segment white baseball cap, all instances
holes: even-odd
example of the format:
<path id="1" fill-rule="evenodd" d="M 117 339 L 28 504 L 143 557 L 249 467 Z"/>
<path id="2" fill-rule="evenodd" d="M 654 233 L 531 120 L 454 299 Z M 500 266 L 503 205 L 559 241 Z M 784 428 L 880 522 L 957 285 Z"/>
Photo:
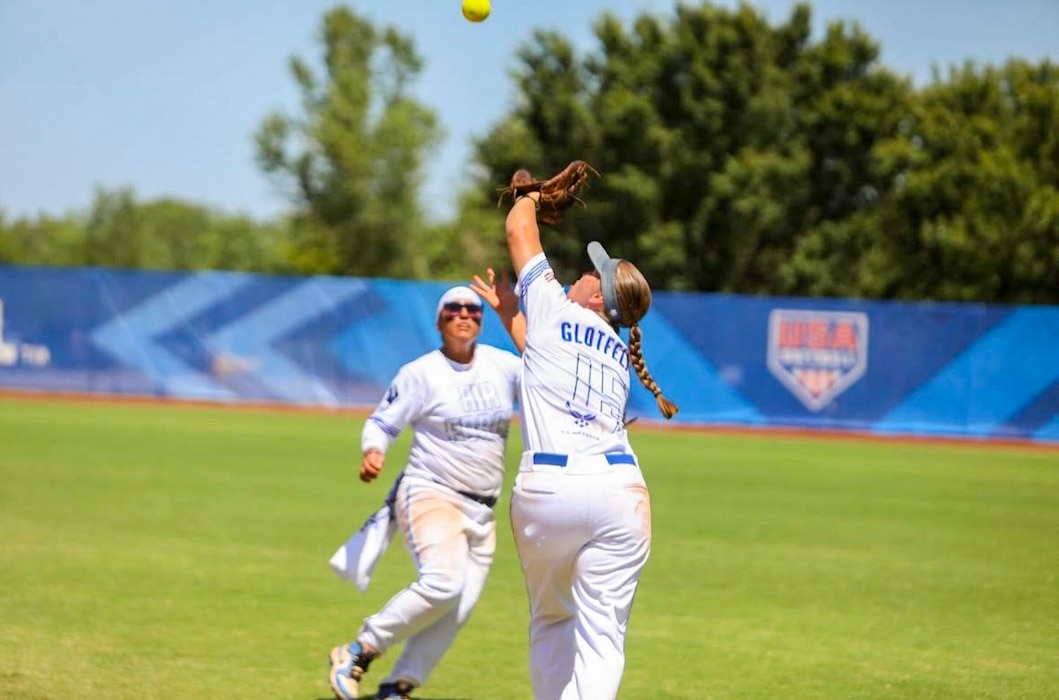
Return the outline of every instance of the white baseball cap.
<path id="1" fill-rule="evenodd" d="M 481 299 L 473 290 L 466 286 L 455 286 L 444 292 L 438 300 L 436 312 L 436 317 L 439 317 L 445 305 L 451 303 L 461 303 L 472 304 L 480 307 L 484 304 Z"/>
<path id="2" fill-rule="evenodd" d="M 611 258 L 602 245 L 596 241 L 591 241 L 586 248 L 591 261 L 600 276 L 601 286 L 606 316 L 612 325 L 620 326 L 622 317 L 619 306 L 615 284 L 615 271 L 621 259 Z"/>

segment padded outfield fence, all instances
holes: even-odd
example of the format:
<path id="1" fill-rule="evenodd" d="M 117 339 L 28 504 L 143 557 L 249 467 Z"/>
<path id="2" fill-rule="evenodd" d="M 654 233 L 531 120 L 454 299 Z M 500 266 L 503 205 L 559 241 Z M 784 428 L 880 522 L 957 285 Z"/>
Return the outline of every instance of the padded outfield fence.
<path id="1" fill-rule="evenodd" d="M 856 430 L 875 433 L 1059 441 L 1059 308 L 949 303 L 907 303 L 656 292 L 652 309 L 642 324 L 647 366 L 669 398 L 681 407 L 677 423 Z M 437 297 L 452 283 L 325 277 L 283 277 L 225 272 L 192 273 L 0 267 L 0 389 L 152 396 L 225 402 L 269 402 L 336 407 L 370 407 L 380 399 L 398 366 L 439 344 L 433 316 Z M 658 418 L 653 398 L 635 379 L 629 417 Z M 495 316 L 487 313 L 481 341 L 514 349 Z"/>

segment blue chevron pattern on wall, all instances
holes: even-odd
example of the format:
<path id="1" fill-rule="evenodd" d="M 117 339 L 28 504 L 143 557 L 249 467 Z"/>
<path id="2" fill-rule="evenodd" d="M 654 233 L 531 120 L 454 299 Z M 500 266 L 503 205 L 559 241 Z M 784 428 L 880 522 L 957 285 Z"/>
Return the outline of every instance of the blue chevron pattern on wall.
<path id="1" fill-rule="evenodd" d="M 648 368 L 667 396 L 681 407 L 677 423 L 846 429 L 881 433 L 1059 441 L 1059 308 L 940 303 L 905 303 L 656 292 L 651 313 L 642 322 L 644 352 Z M 304 405 L 373 407 L 400 366 L 439 344 L 434 311 L 437 297 L 452 283 L 324 277 L 284 277 L 225 272 L 188 273 L 0 267 L 0 388 L 156 396 L 229 402 L 269 402 Z M 653 396 L 634 379 L 629 415 L 660 420 Z M 480 341 L 514 350 L 496 316 L 488 312 Z"/>

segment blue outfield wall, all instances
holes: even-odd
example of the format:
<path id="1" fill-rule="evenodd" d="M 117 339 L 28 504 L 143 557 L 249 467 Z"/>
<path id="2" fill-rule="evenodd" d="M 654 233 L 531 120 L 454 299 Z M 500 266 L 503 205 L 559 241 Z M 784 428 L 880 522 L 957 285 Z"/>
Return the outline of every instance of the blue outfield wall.
<path id="1" fill-rule="evenodd" d="M 676 420 L 684 423 L 848 429 L 878 433 L 1059 440 L 1059 308 L 940 303 L 903 303 L 658 292 L 643 325 L 646 364 L 666 394 L 682 408 Z M 274 402 L 341 407 L 375 405 L 400 365 L 439 345 L 434 316 L 436 300 L 449 283 L 322 277 L 279 277 L 227 272 L 180 273 L 0 267 L 0 389 L 147 395 L 226 402 Z M 635 380 L 629 416 L 658 419 L 653 397 Z M 514 349 L 493 313 L 487 312 L 481 341 Z"/>

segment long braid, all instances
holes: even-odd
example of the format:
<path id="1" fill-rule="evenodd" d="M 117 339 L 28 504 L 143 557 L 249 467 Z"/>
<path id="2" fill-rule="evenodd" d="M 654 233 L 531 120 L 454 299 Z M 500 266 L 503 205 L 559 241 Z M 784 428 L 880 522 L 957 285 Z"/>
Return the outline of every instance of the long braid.
<path id="1" fill-rule="evenodd" d="M 660 388 L 648 371 L 642 352 L 642 332 L 638 324 L 632 324 L 629 330 L 630 343 L 628 349 L 631 363 L 643 385 L 655 396 L 658 407 L 660 411 L 666 419 L 670 419 L 680 410 L 677 406 L 664 397 Z"/>

